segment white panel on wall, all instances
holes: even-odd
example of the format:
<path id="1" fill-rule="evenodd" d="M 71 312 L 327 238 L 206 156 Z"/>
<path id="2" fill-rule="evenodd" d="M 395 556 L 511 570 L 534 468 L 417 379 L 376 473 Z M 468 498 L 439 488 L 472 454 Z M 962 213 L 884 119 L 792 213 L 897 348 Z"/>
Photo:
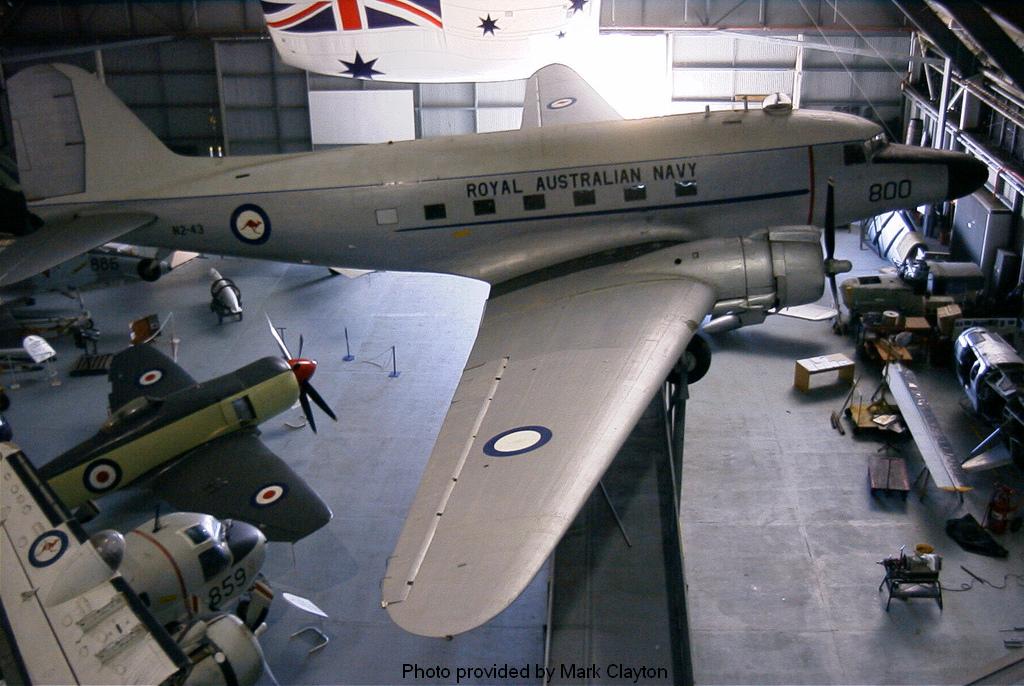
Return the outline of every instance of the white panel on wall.
<path id="1" fill-rule="evenodd" d="M 522 119 L 522 107 L 496 108 L 480 108 L 477 112 L 477 132 L 482 133 L 516 129 L 520 128 Z"/>
<path id="2" fill-rule="evenodd" d="M 408 90 L 392 91 L 319 91 L 309 93 L 309 107 L 312 143 L 316 145 L 374 143 L 398 140 L 412 140 L 415 136 L 415 125 L 413 105 L 413 91 Z"/>
<path id="3" fill-rule="evenodd" d="M 480 107 L 500 106 L 521 107 L 524 101 L 526 80 L 516 80 L 514 81 L 477 83 L 477 100 Z"/>

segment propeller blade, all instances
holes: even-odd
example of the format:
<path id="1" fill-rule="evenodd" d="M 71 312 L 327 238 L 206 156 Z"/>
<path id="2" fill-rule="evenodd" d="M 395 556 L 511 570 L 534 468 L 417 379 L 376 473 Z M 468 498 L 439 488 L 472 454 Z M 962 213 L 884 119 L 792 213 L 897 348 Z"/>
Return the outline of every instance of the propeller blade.
<path id="1" fill-rule="evenodd" d="M 274 326 L 268 315 L 266 315 L 269 327 L 272 335 L 285 359 L 293 359 L 285 343 L 277 330 Z"/>
<path id="2" fill-rule="evenodd" d="M 300 358 L 302 357 L 304 338 L 302 334 L 300 334 L 299 345 L 299 347 L 297 357 Z"/>
<path id="3" fill-rule="evenodd" d="M 835 273 L 830 273 L 828 276 L 831 292 L 833 300 L 833 305 L 839 312 L 839 302 L 837 285 Z"/>
<path id="4" fill-rule="evenodd" d="M 315 421 L 307 396 L 307 394 L 300 389 L 299 399 L 305 416 L 313 432 L 317 433 Z"/>
<path id="5" fill-rule="evenodd" d="M 306 382 L 301 389 L 302 393 L 309 396 L 318 407 L 326 414 L 335 421 L 337 421 L 337 417 L 326 402 L 310 383 Z"/>
<path id="6" fill-rule="evenodd" d="M 828 182 L 826 198 L 824 235 L 825 239 L 826 257 L 826 262 L 830 261 L 834 258 L 835 244 L 835 227 L 834 204 L 834 182 L 832 178 L 829 178 Z"/>

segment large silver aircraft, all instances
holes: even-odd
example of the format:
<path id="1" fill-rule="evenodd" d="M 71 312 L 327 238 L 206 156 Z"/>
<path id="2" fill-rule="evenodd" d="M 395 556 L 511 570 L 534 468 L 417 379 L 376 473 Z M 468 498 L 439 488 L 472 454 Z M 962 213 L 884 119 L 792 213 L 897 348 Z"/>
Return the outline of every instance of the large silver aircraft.
<path id="1" fill-rule="evenodd" d="M 536 574 L 708 314 L 720 328 L 758 321 L 779 308 L 815 301 L 842 265 L 833 258 L 834 225 L 883 212 L 961 197 L 985 183 L 986 166 L 966 155 L 889 144 L 876 123 L 844 114 L 794 110 L 782 107 L 623 121 L 586 83 L 565 66 L 546 67 L 528 81 L 522 128 L 517 131 L 412 141 L 298 154 L 212 159 L 172 155 L 95 77 L 75 67 L 32 66 L 8 81 L 22 185 L 43 227 L 0 255 L 0 282 L 12 282 L 110 239 L 188 250 L 357 268 L 446 272 L 486 281 L 492 289 L 475 343 L 382 582 L 382 602 L 395 622 L 414 634 L 448 636 L 478 627 L 509 605 Z M 817 226 L 829 225 L 824 256 Z"/>

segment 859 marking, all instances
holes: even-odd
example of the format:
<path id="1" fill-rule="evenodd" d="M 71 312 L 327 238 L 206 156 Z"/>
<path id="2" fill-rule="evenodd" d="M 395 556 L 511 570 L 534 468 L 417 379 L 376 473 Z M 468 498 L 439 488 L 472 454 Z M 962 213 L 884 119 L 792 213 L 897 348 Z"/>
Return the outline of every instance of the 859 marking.
<path id="1" fill-rule="evenodd" d="M 883 200 L 905 199 L 911 195 L 912 189 L 911 181 L 906 179 L 898 182 L 891 181 L 883 184 L 879 183 L 872 184 L 869 188 L 869 201 L 876 202 Z"/>
<path id="2" fill-rule="evenodd" d="M 217 610 L 224 600 L 229 599 L 235 591 L 244 588 L 246 580 L 246 574 L 244 569 L 240 567 L 233 574 L 226 577 L 221 583 L 219 587 L 215 586 L 209 590 L 208 600 L 208 604 L 211 610 Z"/>
<path id="3" fill-rule="evenodd" d="M 194 224 L 186 225 L 182 224 L 180 225 L 172 225 L 171 228 L 172 234 L 178 236 L 183 236 L 191 234 L 201 235 L 205 233 L 203 224 Z"/>

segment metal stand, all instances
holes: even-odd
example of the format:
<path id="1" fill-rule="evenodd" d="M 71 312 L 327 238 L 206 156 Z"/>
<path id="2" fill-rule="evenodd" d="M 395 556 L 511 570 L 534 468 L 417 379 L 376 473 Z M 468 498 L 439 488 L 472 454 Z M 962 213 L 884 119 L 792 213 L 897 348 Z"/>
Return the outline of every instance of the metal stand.
<path id="1" fill-rule="evenodd" d="M 344 362 L 345 361 L 352 361 L 356 358 L 351 353 L 350 347 L 349 338 L 347 327 L 344 327 L 344 332 L 346 347 L 346 355 L 342 358 Z"/>
<path id="2" fill-rule="evenodd" d="M 670 503 L 662 499 L 663 543 L 669 616 L 673 671 L 673 683 L 685 686 L 694 684 L 692 662 L 689 647 L 689 632 L 686 609 L 683 549 L 680 527 L 680 513 L 686 407 L 688 397 L 688 374 L 686 364 L 682 365 L 678 384 L 668 380 L 663 384 L 662 393 L 663 418 L 667 456 L 665 474 L 659 478 L 663 483 L 666 476 L 671 480 L 672 498 Z"/>
<path id="3" fill-rule="evenodd" d="M 618 514 L 604 485 L 603 479 L 599 484 L 600 489 L 622 536 L 628 548 L 633 546 L 627 534 L 621 519 Z"/>
<path id="4" fill-rule="evenodd" d="M 681 376 L 678 385 L 666 379 L 662 389 L 663 412 L 666 440 L 666 447 L 668 454 L 674 489 L 677 515 L 681 496 L 681 486 L 686 402 L 688 398 L 688 382 L 686 366 L 681 364 Z"/>

